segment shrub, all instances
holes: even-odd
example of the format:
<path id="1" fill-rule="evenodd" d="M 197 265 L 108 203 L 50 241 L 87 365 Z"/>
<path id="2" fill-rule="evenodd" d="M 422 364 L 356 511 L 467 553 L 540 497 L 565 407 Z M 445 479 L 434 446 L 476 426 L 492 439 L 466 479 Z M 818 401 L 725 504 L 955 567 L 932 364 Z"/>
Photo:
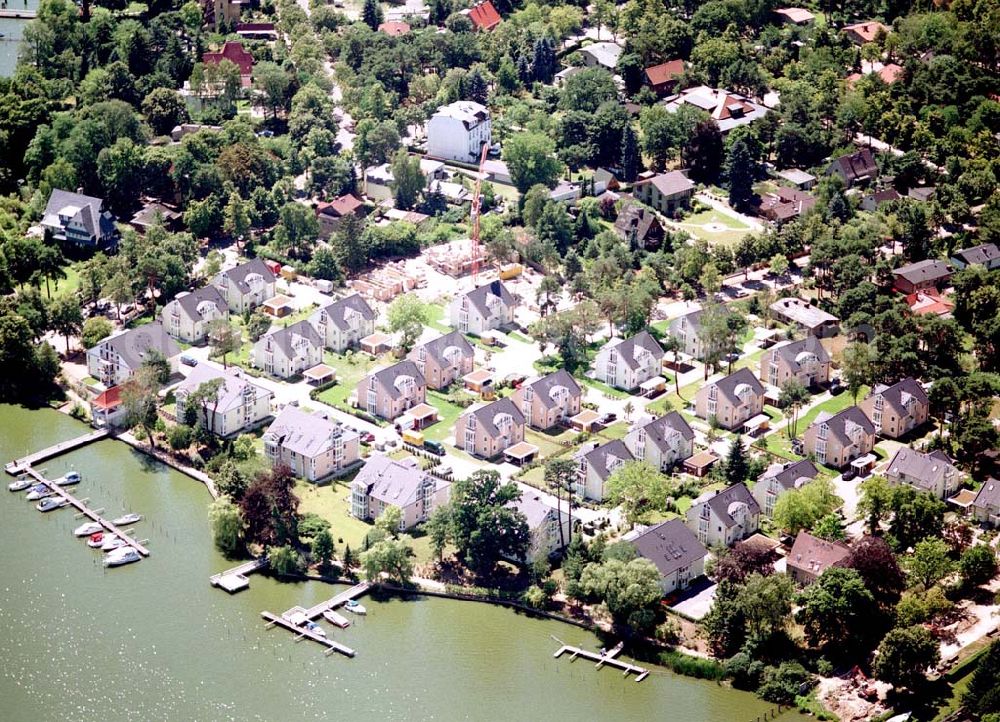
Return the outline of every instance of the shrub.
<path id="1" fill-rule="evenodd" d="M 675 650 L 671 650 L 661 653 L 660 658 L 661 663 L 676 673 L 700 679 L 721 680 L 726 676 L 726 670 L 722 665 L 713 660 L 694 656 Z"/>
<path id="2" fill-rule="evenodd" d="M 812 675 L 799 663 L 786 661 L 775 667 L 771 666 L 764 668 L 763 681 L 757 691 L 757 695 L 768 701 L 780 704 L 791 704 L 800 693 L 804 685 L 812 682 Z"/>
<path id="3" fill-rule="evenodd" d="M 301 556 L 295 549 L 290 546 L 273 547 L 268 550 L 268 560 L 273 571 L 280 575 L 296 574 L 301 572 L 304 567 L 304 564 Z"/>
<path id="4" fill-rule="evenodd" d="M 189 427 L 181 425 L 175 425 L 169 428 L 167 435 L 168 443 L 173 450 L 178 451 L 186 449 L 191 445 L 192 437 L 192 432 Z"/>

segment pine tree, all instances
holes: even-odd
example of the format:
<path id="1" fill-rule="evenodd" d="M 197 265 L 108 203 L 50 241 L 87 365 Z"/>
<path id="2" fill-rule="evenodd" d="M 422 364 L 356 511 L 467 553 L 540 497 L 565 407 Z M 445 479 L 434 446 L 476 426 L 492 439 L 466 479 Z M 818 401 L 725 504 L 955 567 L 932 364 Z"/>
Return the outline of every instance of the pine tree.
<path id="1" fill-rule="evenodd" d="M 732 441 L 726 462 L 725 475 L 728 483 L 733 484 L 740 483 L 746 480 L 748 473 L 748 465 L 745 449 L 741 440 L 737 437 Z"/>
<path id="2" fill-rule="evenodd" d="M 439 26 L 443 26 L 447 18 L 451 13 L 452 8 L 449 0 L 431 0 L 429 11 L 430 13 L 430 22 L 435 25 Z"/>
<path id="3" fill-rule="evenodd" d="M 554 42 L 547 37 L 537 39 L 533 48 L 533 59 L 532 63 L 534 74 L 534 79 L 543 83 L 551 83 L 555 75 L 557 63 Z"/>
<path id="4" fill-rule="evenodd" d="M 530 60 L 524 53 L 517 58 L 517 74 L 522 83 L 526 85 L 530 85 L 534 78 L 534 71 Z"/>
<path id="5" fill-rule="evenodd" d="M 474 69 L 464 77 L 462 85 L 463 87 L 463 94 L 465 98 L 483 105 L 486 105 L 488 101 L 488 86 L 486 81 L 478 69 Z"/>
<path id="6" fill-rule="evenodd" d="M 638 174 L 640 161 L 639 156 L 637 135 L 631 125 L 626 125 L 622 137 L 620 160 L 623 180 L 630 183 L 635 181 Z"/>
<path id="7" fill-rule="evenodd" d="M 373 31 L 377 30 L 379 25 L 382 24 L 384 16 L 379 0 L 365 0 L 363 7 L 362 18 L 363 22 L 370 27 Z"/>
<path id="8" fill-rule="evenodd" d="M 749 206 L 753 196 L 752 184 L 753 180 L 753 163 L 749 149 L 743 139 L 736 139 L 730 148 L 727 159 L 727 172 L 729 183 L 729 201 L 731 206 L 738 210 L 744 210 Z"/>

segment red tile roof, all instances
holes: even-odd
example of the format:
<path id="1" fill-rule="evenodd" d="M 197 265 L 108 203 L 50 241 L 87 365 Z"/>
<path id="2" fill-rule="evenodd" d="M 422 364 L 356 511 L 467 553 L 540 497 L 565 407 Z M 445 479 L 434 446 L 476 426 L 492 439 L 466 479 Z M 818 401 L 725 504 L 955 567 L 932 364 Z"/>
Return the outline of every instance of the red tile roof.
<path id="1" fill-rule="evenodd" d="M 954 304 L 948 299 L 940 294 L 929 291 L 921 291 L 916 293 L 907 295 L 905 300 L 911 312 L 916 315 L 931 315 L 944 316 L 953 312 L 954 308 Z"/>
<path id="2" fill-rule="evenodd" d="M 336 217 L 342 217 L 349 214 L 353 214 L 365 204 L 352 194 L 347 194 L 328 202 L 321 202 L 317 204 L 316 210 L 317 214 L 324 214 Z"/>
<path id="3" fill-rule="evenodd" d="M 854 36 L 863 42 L 873 42 L 880 31 L 888 33 L 890 28 L 879 22 L 875 21 L 869 21 L 846 26 L 843 29 L 844 32 Z"/>
<path id="4" fill-rule="evenodd" d="M 496 27 L 501 21 L 501 17 L 491 2 L 488 0 L 472 8 L 469 12 L 469 17 L 478 30 L 485 31 L 489 31 Z"/>
<path id="5" fill-rule="evenodd" d="M 220 64 L 224 60 L 228 60 L 239 67 L 241 76 L 247 76 L 251 75 L 254 62 L 253 57 L 249 52 L 245 50 L 240 42 L 234 41 L 227 41 L 220 52 L 208 52 L 204 53 L 202 59 L 204 63 L 214 65 Z"/>
<path id="6" fill-rule="evenodd" d="M 684 64 L 682 60 L 673 60 L 654 66 L 645 69 L 645 73 L 649 83 L 655 86 L 674 81 L 684 72 Z"/>
<path id="7" fill-rule="evenodd" d="M 119 386 L 113 386 L 102 393 L 94 399 L 93 406 L 101 411 L 113 410 L 122 404 Z"/>
<path id="8" fill-rule="evenodd" d="M 405 35 L 409 33 L 411 28 L 407 23 L 399 21 L 389 21 L 380 24 L 378 27 L 378 31 L 383 33 L 392 37 L 397 37 Z"/>

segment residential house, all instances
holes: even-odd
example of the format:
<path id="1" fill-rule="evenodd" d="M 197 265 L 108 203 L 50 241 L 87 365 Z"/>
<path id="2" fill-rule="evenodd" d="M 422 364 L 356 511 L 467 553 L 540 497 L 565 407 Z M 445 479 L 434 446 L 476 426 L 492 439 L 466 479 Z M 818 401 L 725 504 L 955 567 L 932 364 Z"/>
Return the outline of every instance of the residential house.
<path id="1" fill-rule="evenodd" d="M 919 202 L 926 203 L 934 199 L 936 195 L 936 188 L 932 186 L 926 186 L 922 187 L 910 187 L 907 192 L 907 197 Z"/>
<path id="2" fill-rule="evenodd" d="M 935 291 L 921 291 L 916 293 L 906 295 L 905 301 L 911 313 L 915 315 L 934 315 L 944 318 L 951 318 L 954 310 L 954 301 L 947 296 Z"/>
<path id="3" fill-rule="evenodd" d="M 875 427 L 859 406 L 852 406 L 832 416 L 822 411 L 806 430 L 803 437 L 803 446 L 806 456 L 814 457 L 819 464 L 839 469 L 845 468 L 850 462 L 871 452 L 875 442 Z"/>
<path id="4" fill-rule="evenodd" d="M 669 112 L 676 112 L 683 104 L 692 105 L 709 114 L 716 122 L 724 135 L 734 128 L 751 123 L 765 116 L 769 110 L 763 105 L 757 103 L 743 95 L 723 89 L 716 89 L 706 86 L 696 86 L 682 91 L 676 95 L 665 98 L 663 103 Z"/>
<path id="5" fill-rule="evenodd" d="M 669 335 L 677 340 L 681 352 L 693 358 L 703 360 L 710 350 L 721 351 L 722 349 L 710 349 L 706 335 L 703 331 L 702 324 L 703 310 L 696 310 L 671 320 L 668 329 Z"/>
<path id="6" fill-rule="evenodd" d="M 323 339 L 313 326 L 305 319 L 287 327 L 270 331 L 262 336 L 254 345 L 251 360 L 254 366 L 279 378 L 286 379 L 303 372 L 323 362 Z"/>
<path id="7" fill-rule="evenodd" d="M 390 162 L 367 168 L 365 172 L 365 195 L 374 201 L 380 203 L 391 200 L 393 196 L 392 185 L 394 181 Z M 433 181 L 442 179 L 445 175 L 445 163 L 425 157 L 420 157 L 419 162 L 421 171 L 425 180 L 425 187 L 429 187 Z"/>
<path id="8" fill-rule="evenodd" d="M 325 239 L 329 238 L 337 232 L 344 218 L 351 215 L 360 217 L 364 217 L 366 207 L 363 201 L 352 194 L 345 194 L 330 201 L 317 203 L 315 211 L 320 227 L 320 237 Z"/>
<path id="9" fill-rule="evenodd" d="M 929 417 L 929 398 L 921 384 L 914 379 L 907 377 L 890 386 L 879 383 L 859 405 L 874 425 L 876 434 L 888 438 L 897 439 L 925 423 Z"/>
<path id="10" fill-rule="evenodd" d="M 646 68 L 644 72 L 644 81 L 658 96 L 662 97 L 673 93 L 685 71 L 684 60 L 677 59 Z"/>
<path id="11" fill-rule="evenodd" d="M 199 343 L 206 338 L 209 324 L 214 321 L 228 319 L 229 309 L 225 299 L 215 286 L 209 285 L 195 291 L 178 293 L 171 301 L 166 304 L 160 316 L 161 322 L 170 335 L 189 344 Z"/>
<path id="12" fill-rule="evenodd" d="M 892 84 L 903 77 L 904 73 L 903 67 L 893 63 L 889 63 L 884 65 L 880 63 L 868 63 L 864 60 L 862 65 L 863 73 L 852 73 L 845 78 L 846 85 L 849 89 L 853 89 L 857 82 L 863 78 L 874 75 L 879 77 L 881 81 L 888 85 Z"/>
<path id="13" fill-rule="evenodd" d="M 636 460 L 645 461 L 658 470 L 666 472 L 694 454 L 694 433 L 689 424 L 679 412 L 671 411 L 663 416 L 651 419 L 647 418 L 638 420 L 630 429 L 624 438 L 624 443 Z"/>
<path id="14" fill-rule="evenodd" d="M 972 515 L 978 522 L 985 522 L 995 527 L 1000 525 L 1000 481 L 990 476 L 978 491 L 972 505 Z"/>
<path id="15" fill-rule="evenodd" d="M 563 368 L 542 377 L 522 383 L 512 396 L 521 410 L 527 425 L 540 430 L 547 430 L 559 424 L 568 424 L 568 420 L 580 412 L 582 397 L 582 389 L 570 373 Z"/>
<path id="16" fill-rule="evenodd" d="M 52 238 L 72 244 L 99 248 L 112 245 L 116 242 L 118 234 L 115 224 L 115 216 L 104 209 L 103 199 L 54 188 L 51 193 L 40 223 L 41 228 L 51 234 Z"/>
<path id="17" fill-rule="evenodd" d="M 605 484 L 613 472 L 627 463 L 636 461 L 622 439 L 616 439 L 600 445 L 594 444 L 580 450 L 574 457 L 578 464 L 577 480 L 574 486 L 574 492 L 577 496 L 597 502 L 603 501 L 605 494 Z"/>
<path id="18" fill-rule="evenodd" d="M 659 344 L 648 331 L 643 331 L 627 339 L 610 339 L 599 351 L 594 361 L 595 376 L 598 380 L 610 386 L 628 391 L 632 391 L 648 381 L 657 377 L 661 369 L 664 352 Z"/>
<path id="19" fill-rule="evenodd" d="M 338 474 L 359 461 L 359 433 L 350 428 L 329 418 L 321 411 L 308 413 L 295 406 L 289 405 L 284 407 L 263 435 L 265 454 L 273 465 L 281 464 L 289 467 L 295 475 L 308 481 L 317 482 Z"/>
<path id="20" fill-rule="evenodd" d="M 870 149 L 864 148 L 857 151 L 840 156 L 831 162 L 825 174 L 830 175 L 836 174 L 840 176 L 846 188 L 851 188 L 857 185 L 866 185 L 873 181 L 880 173 L 874 157 Z"/>
<path id="21" fill-rule="evenodd" d="M 995 243 L 986 243 L 954 251 L 950 260 L 951 264 L 960 270 L 973 265 L 983 265 L 987 270 L 993 270 L 1000 267 L 1000 250 Z"/>
<path id="22" fill-rule="evenodd" d="M 480 103 L 467 100 L 460 100 L 440 107 L 431 117 L 427 124 L 427 154 L 432 157 L 458 161 L 478 165 L 484 145 L 489 146 L 492 142 L 490 111 Z"/>
<path id="23" fill-rule="evenodd" d="M 815 20 L 815 15 L 809 11 L 803 8 L 781 8 L 773 10 L 782 23 L 803 27 L 812 25 Z"/>
<path id="24" fill-rule="evenodd" d="M 175 126 L 171 131 L 170 135 L 171 139 L 174 143 L 178 143 L 185 137 L 199 132 L 212 133 L 217 133 L 222 131 L 221 126 L 205 124 L 191 123 L 183 123 Z"/>
<path id="25" fill-rule="evenodd" d="M 178 361 L 181 351 L 178 345 L 170 336 L 161 323 L 154 322 L 107 337 L 87 351 L 87 365 L 89 375 L 108 388 L 121 384 L 130 379 L 143 363 L 159 354 L 166 359 L 171 373 L 176 373 L 178 369 Z"/>
<path id="26" fill-rule="evenodd" d="M 524 515 L 530 534 L 529 550 L 523 561 L 547 560 L 550 556 L 560 551 L 568 544 L 571 537 L 571 519 L 568 509 L 556 509 L 536 494 L 522 493 L 520 499 L 510 504 Z"/>
<path id="27" fill-rule="evenodd" d="M 800 531 L 786 559 L 788 574 L 797 585 L 804 586 L 813 583 L 826 569 L 845 565 L 851 553 L 850 547 L 843 542 L 837 541 L 831 542 L 814 536 L 804 531 Z"/>
<path id="28" fill-rule="evenodd" d="M 633 187 L 633 194 L 638 200 L 668 216 L 673 216 L 681 210 L 688 208 L 696 186 L 682 171 L 669 171 L 671 172 L 657 174 L 651 177 L 637 180 Z"/>
<path id="29" fill-rule="evenodd" d="M 757 211 L 760 216 L 774 223 L 779 225 L 804 215 L 815 206 L 816 198 L 811 194 L 795 189 L 782 186 L 778 188 L 773 192 L 764 193 Z"/>
<path id="30" fill-rule="evenodd" d="M 278 36 L 274 22 L 241 22 L 236 24 L 236 35 L 242 39 L 270 41 L 276 40 Z"/>
<path id="31" fill-rule="evenodd" d="M 275 295 L 275 287 L 276 277 L 262 259 L 256 258 L 217 274 L 211 283 L 222 293 L 231 311 L 241 314 L 248 310 L 253 310 Z"/>
<path id="32" fill-rule="evenodd" d="M 779 389 L 791 379 L 795 379 L 808 389 L 829 382 L 831 362 L 829 356 L 818 338 L 814 336 L 808 336 L 802 340 L 787 342 L 767 349 L 761 357 L 760 366 L 760 379 L 771 386 Z"/>
<path id="33" fill-rule="evenodd" d="M 682 520 L 674 518 L 650 527 L 629 540 L 640 556 L 653 562 L 659 571 L 661 589 L 665 595 L 677 591 L 686 589 L 691 581 L 704 574 L 704 563 L 708 553 L 704 546 Z"/>
<path id="34" fill-rule="evenodd" d="M 596 42 L 581 48 L 579 52 L 583 60 L 584 64 L 587 68 L 601 66 L 613 73 L 616 69 L 618 61 L 624 50 L 622 46 L 615 42 L 605 41 L 600 42 Z"/>
<path id="35" fill-rule="evenodd" d="M 169 231 L 177 231 L 181 229 L 182 225 L 183 214 L 161 203 L 155 202 L 148 202 L 130 218 L 129 224 L 137 231 L 144 234 L 153 226 L 160 226 Z"/>
<path id="36" fill-rule="evenodd" d="M 789 183 L 797 189 L 804 191 L 809 190 L 815 186 L 817 182 L 817 178 L 813 175 L 800 169 L 794 168 L 775 172 L 776 176 Z"/>
<path id="37" fill-rule="evenodd" d="M 503 397 L 485 405 L 467 410 L 457 418 L 454 429 L 456 446 L 471 455 L 482 458 L 491 459 L 500 455 L 508 448 L 524 440 L 525 420 L 518 406 L 511 397 Z"/>
<path id="38" fill-rule="evenodd" d="M 437 390 L 443 390 L 473 370 L 474 360 L 474 349 L 467 339 L 458 331 L 453 331 L 418 346 L 411 351 L 408 358 L 416 363 L 425 380 L 428 387 Z"/>
<path id="39" fill-rule="evenodd" d="M 808 459 L 795 462 L 776 463 L 771 465 L 757 479 L 752 489 L 752 493 L 763 512 L 768 518 L 772 517 L 778 498 L 786 492 L 799 489 L 817 477 L 818 471 L 814 463 Z"/>
<path id="40" fill-rule="evenodd" d="M 207 25 L 213 25 L 217 32 L 223 24 L 230 25 L 239 21 L 240 16 L 243 4 L 240 0 L 200 0 L 204 23 Z"/>
<path id="41" fill-rule="evenodd" d="M 461 332 L 480 336 L 489 331 L 512 325 L 516 300 L 501 281 L 497 280 L 476 288 L 464 294 L 456 296 L 451 302 L 449 312 L 451 326 Z"/>
<path id="42" fill-rule="evenodd" d="M 871 191 L 863 195 L 860 204 L 861 209 L 866 211 L 873 212 L 883 205 L 883 204 L 899 200 L 902 196 L 895 189 L 890 187 Z"/>
<path id="43" fill-rule="evenodd" d="M 905 294 L 912 294 L 917 292 L 930 290 L 939 291 L 946 287 L 953 273 L 952 269 L 946 262 L 935 259 L 928 259 L 902 266 L 892 271 L 895 289 Z"/>
<path id="44" fill-rule="evenodd" d="M 89 403 L 93 425 L 98 428 L 107 428 L 112 429 L 124 426 L 128 419 L 128 411 L 121 398 L 121 386 L 111 386 L 92 399 Z"/>
<path id="45" fill-rule="evenodd" d="M 400 37 L 409 34 L 411 28 L 409 24 L 401 21 L 390 21 L 388 22 L 384 22 L 378 25 L 377 31 L 382 33 L 390 37 Z"/>
<path id="46" fill-rule="evenodd" d="M 626 200 L 622 205 L 614 226 L 615 232 L 633 248 L 637 249 L 654 250 L 660 247 L 664 238 L 664 229 L 654 212 L 640 204 Z"/>
<path id="47" fill-rule="evenodd" d="M 219 379 L 221 383 L 217 395 L 211 400 L 204 400 L 199 411 L 199 418 L 211 432 L 220 437 L 225 437 L 254 429 L 271 415 L 271 403 L 274 393 L 254 383 L 238 368 L 221 369 L 203 362 L 195 366 L 185 380 L 175 388 L 176 406 L 176 416 L 181 421 L 184 417 L 189 398 L 202 384 Z"/>
<path id="48" fill-rule="evenodd" d="M 695 398 L 696 416 L 708 420 L 714 417 L 721 428 L 737 431 L 748 421 L 763 412 L 765 388 L 749 368 L 742 368 L 727 376 L 703 385 L 696 393 Z"/>
<path id="49" fill-rule="evenodd" d="M 839 334 L 839 318 L 799 298 L 790 297 L 780 299 L 771 304 L 770 308 L 772 313 L 778 320 L 793 324 L 799 329 L 807 334 L 821 338 L 831 337 Z"/>
<path id="50" fill-rule="evenodd" d="M 889 32 L 889 28 L 880 22 L 874 21 L 868 21 L 859 23 L 847 25 L 842 28 L 842 31 L 851 42 L 857 45 L 864 45 L 875 41 L 880 35 L 884 35 Z"/>
<path id="51" fill-rule="evenodd" d="M 360 344 L 361 339 L 374 333 L 377 315 L 361 295 L 355 293 L 348 296 L 338 299 L 316 311 L 308 318 L 321 337 L 324 346 L 339 353 L 350 347 Z"/>
<path id="52" fill-rule="evenodd" d="M 489 32 L 499 25 L 502 19 L 498 12 L 490 0 L 487 0 L 472 7 L 468 12 L 469 17 L 477 31 L 485 32 Z"/>
<path id="53" fill-rule="evenodd" d="M 202 61 L 205 65 L 219 65 L 224 61 L 228 61 L 236 65 L 239 70 L 242 88 L 250 88 L 252 84 L 252 76 L 254 61 L 253 55 L 245 50 L 241 42 L 237 41 L 226 41 L 219 52 L 203 52 Z"/>
<path id="54" fill-rule="evenodd" d="M 434 510 L 450 500 L 451 484 L 427 473 L 421 469 L 417 458 L 411 456 L 401 460 L 395 460 L 380 454 L 373 454 L 365 463 L 351 484 L 351 514 L 356 518 L 368 521 L 376 519 L 389 507 L 399 508 L 402 512 L 398 531 L 407 531 L 428 519 Z"/>
<path id="55" fill-rule="evenodd" d="M 893 485 L 906 484 L 919 490 L 928 492 L 943 500 L 952 496 L 961 487 L 962 475 L 956 467 L 953 460 L 940 449 L 925 453 L 906 447 L 901 447 L 896 451 L 885 470 L 885 477 Z"/>
<path id="56" fill-rule="evenodd" d="M 739 482 L 719 491 L 708 491 L 694 499 L 686 514 L 686 522 L 689 529 L 695 533 L 699 542 L 707 547 L 722 546 L 728 547 L 756 533 L 759 527 L 761 509 L 745 483 Z"/>
<path id="57" fill-rule="evenodd" d="M 418 404 L 424 403 L 426 399 L 426 383 L 416 364 L 410 360 L 404 360 L 389 367 L 374 371 L 357 384 L 356 393 L 358 407 L 370 414 L 391 421 Z"/>

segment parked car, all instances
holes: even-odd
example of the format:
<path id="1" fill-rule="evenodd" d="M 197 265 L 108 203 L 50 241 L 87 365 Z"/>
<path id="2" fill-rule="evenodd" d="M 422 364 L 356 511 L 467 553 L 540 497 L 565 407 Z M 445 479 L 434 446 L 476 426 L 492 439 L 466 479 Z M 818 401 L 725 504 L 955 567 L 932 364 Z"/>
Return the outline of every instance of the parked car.
<path id="1" fill-rule="evenodd" d="M 612 423 L 617 420 L 617 414 L 615 413 L 609 412 L 604 414 L 598 419 L 598 423 L 603 425 L 607 425 Z"/>
<path id="2" fill-rule="evenodd" d="M 844 386 L 839 379 L 835 379 L 831 381 L 828 389 L 830 394 L 835 396 L 841 394 L 846 390 Z"/>
<path id="3" fill-rule="evenodd" d="M 736 362 L 740 358 L 740 354 L 737 352 L 729 352 L 724 358 L 725 362 L 731 363 Z"/>
<path id="4" fill-rule="evenodd" d="M 842 474 L 842 480 L 847 481 L 853 480 L 857 475 L 857 471 L 852 467 L 847 468 Z"/>
<path id="5" fill-rule="evenodd" d="M 192 367 L 196 366 L 198 363 L 198 359 L 194 357 L 187 354 L 182 354 L 179 359 L 181 364 Z"/>
<path id="6" fill-rule="evenodd" d="M 423 448 L 433 454 L 440 456 L 445 456 L 445 448 L 440 442 L 433 440 L 425 439 L 423 443 Z"/>
<path id="7" fill-rule="evenodd" d="M 365 432 L 360 435 L 360 439 L 362 443 L 371 445 L 374 441 L 375 437 L 371 432 Z"/>

